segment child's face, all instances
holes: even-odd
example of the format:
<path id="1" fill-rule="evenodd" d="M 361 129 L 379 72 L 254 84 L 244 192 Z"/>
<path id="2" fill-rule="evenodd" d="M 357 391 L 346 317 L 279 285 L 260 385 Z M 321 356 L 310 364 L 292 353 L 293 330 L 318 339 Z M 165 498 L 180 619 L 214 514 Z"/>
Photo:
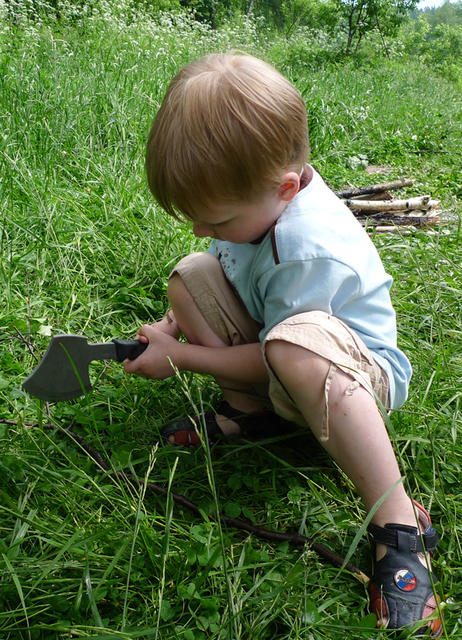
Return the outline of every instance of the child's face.
<path id="1" fill-rule="evenodd" d="M 252 203 L 245 202 L 237 203 L 219 203 L 212 205 L 199 216 L 193 220 L 193 234 L 198 237 L 210 237 L 235 243 L 248 243 L 259 239 L 275 223 L 298 190 L 299 182 L 299 176 L 294 172 L 291 181 L 284 180 L 278 189 L 273 189 L 257 201 Z"/>

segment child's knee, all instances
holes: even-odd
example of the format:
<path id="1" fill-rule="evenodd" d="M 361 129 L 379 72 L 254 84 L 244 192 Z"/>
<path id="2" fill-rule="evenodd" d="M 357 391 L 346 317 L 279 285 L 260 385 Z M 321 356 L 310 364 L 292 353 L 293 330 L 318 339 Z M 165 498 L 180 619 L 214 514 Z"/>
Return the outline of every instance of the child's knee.
<path id="1" fill-rule="evenodd" d="M 175 266 L 169 276 L 169 281 L 175 276 L 188 278 L 191 277 L 196 278 L 208 273 L 221 270 L 221 266 L 217 257 L 211 253 L 207 252 L 194 252 L 183 257 Z"/>
<path id="2" fill-rule="evenodd" d="M 192 298 L 187 282 L 197 282 L 205 278 L 205 274 L 217 264 L 217 258 L 211 254 L 206 252 L 197 252 L 186 255 L 175 266 L 169 275 L 167 289 L 167 293 L 170 304 L 184 304 L 184 300 Z"/>
<path id="3" fill-rule="evenodd" d="M 168 281 L 167 290 L 167 295 L 171 306 L 175 305 L 177 300 L 184 300 L 185 296 L 190 296 L 183 281 L 180 275 L 175 272 L 170 277 Z"/>
<path id="4" fill-rule="evenodd" d="M 265 357 L 269 368 L 280 382 L 286 387 L 288 391 L 296 396 L 300 394 L 306 401 L 319 402 L 321 398 L 328 396 L 331 404 L 335 405 L 343 400 L 343 397 L 351 397 L 361 385 L 350 375 L 346 373 L 333 362 L 316 353 L 298 345 L 280 340 L 270 340 L 265 345 Z"/>
<path id="5" fill-rule="evenodd" d="M 302 374 L 305 379 L 307 372 L 310 377 L 320 377 L 328 372 L 329 366 L 329 361 L 314 352 L 309 350 L 302 346 L 286 341 L 285 340 L 270 340 L 265 343 L 265 356 L 268 363 L 277 373 L 281 375 L 285 373 L 288 377 L 296 377 Z"/>
<path id="6" fill-rule="evenodd" d="M 273 341 L 266 342 L 264 346 L 266 359 L 270 366 L 275 369 L 278 369 L 280 364 L 283 362 L 285 351 L 285 345 L 288 344 L 281 340 L 271 340 Z"/>

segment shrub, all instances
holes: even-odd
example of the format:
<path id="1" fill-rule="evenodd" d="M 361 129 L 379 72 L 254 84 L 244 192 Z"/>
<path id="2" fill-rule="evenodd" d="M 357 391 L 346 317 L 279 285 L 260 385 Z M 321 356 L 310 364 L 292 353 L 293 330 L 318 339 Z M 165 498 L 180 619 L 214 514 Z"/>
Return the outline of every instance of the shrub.
<path id="1" fill-rule="evenodd" d="M 432 27 L 425 17 L 421 17 L 407 24 L 401 33 L 399 39 L 404 53 L 414 57 L 418 57 L 422 62 L 452 81 L 462 82 L 462 24 L 446 24 L 442 23 Z"/>

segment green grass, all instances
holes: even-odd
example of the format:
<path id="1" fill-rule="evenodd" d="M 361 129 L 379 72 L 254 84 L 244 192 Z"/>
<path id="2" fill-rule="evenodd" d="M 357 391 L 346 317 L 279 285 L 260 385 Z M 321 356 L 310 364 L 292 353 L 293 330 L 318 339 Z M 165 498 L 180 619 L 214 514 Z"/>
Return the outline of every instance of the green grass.
<path id="1" fill-rule="evenodd" d="M 166 307 L 166 277 L 177 258 L 204 245 L 154 207 L 143 177 L 144 144 L 149 126 L 171 75 L 188 60 L 209 51 L 242 48 L 274 61 L 298 86 L 308 103 L 314 162 L 335 189 L 347 183 L 359 186 L 384 179 L 350 167 L 358 153 L 374 164 L 390 167 L 389 177 L 413 177 L 417 183 L 407 193 L 429 193 L 442 201 L 449 222 L 437 231 L 373 237 L 387 269 L 394 277 L 393 299 L 398 315 L 401 345 L 411 359 L 415 372 L 407 405 L 390 419 L 396 450 L 410 491 L 430 510 L 442 536 L 435 565 L 448 601 L 446 638 L 461 634 L 461 402 L 462 388 L 461 231 L 460 227 L 462 99 L 449 83 L 411 61 L 359 69 L 352 65 L 305 70 L 287 65 L 279 47 L 263 33 L 233 28 L 216 33 L 177 19 L 174 25 L 135 22 L 128 26 L 108 18 L 69 27 L 0 25 L 0 411 L 0 460 L 0 639 L 52 638 L 308 639 L 387 638 L 390 634 L 372 629 L 364 588 L 349 575 L 322 562 L 313 552 L 266 543 L 214 522 L 216 508 L 279 531 L 301 531 L 346 556 L 366 514 L 350 483 L 309 437 L 301 435 L 267 443 L 231 442 L 193 452 L 159 446 L 158 429 L 168 420 L 216 399 L 218 392 L 205 377 L 187 375 L 159 383 L 126 376 L 118 364 L 92 366 L 95 389 L 87 398 L 46 408 L 25 395 L 19 385 L 36 363 L 20 334 L 43 353 L 50 332 L 86 334 L 93 342 L 133 335 L 140 324 L 161 316 Z M 65 431 L 70 422 L 115 470 L 138 474 L 139 486 L 107 474 Z M 148 479 L 199 504 L 200 518 L 149 492 Z M 351 560 L 369 574 L 370 554 L 364 539 Z"/>

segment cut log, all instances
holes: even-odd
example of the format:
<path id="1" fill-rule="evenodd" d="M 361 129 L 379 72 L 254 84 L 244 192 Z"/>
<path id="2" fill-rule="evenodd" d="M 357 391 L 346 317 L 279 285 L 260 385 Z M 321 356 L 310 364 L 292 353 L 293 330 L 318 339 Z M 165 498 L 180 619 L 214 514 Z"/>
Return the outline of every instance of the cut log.
<path id="1" fill-rule="evenodd" d="M 360 223 L 372 233 L 397 233 L 404 227 L 403 233 L 412 233 L 412 229 L 419 229 L 432 227 L 440 223 L 440 202 L 429 195 L 418 196 L 405 199 L 394 198 L 388 191 L 413 185 L 413 180 L 407 179 L 402 179 L 394 181 L 365 187 L 355 188 L 335 192 L 343 201 Z M 429 229 L 428 234 L 433 232 Z"/>
<path id="2" fill-rule="evenodd" d="M 385 215 L 367 217 L 363 216 L 357 216 L 357 220 L 365 227 L 374 227 L 386 224 L 394 226 L 407 226 L 411 225 L 420 228 L 429 226 L 433 226 L 439 223 L 439 215 L 432 216 L 420 215 L 422 216 L 414 215 L 410 216 L 400 216 L 396 215 L 384 216 Z"/>
<path id="3" fill-rule="evenodd" d="M 427 195 L 410 198 L 407 200 L 402 200 L 398 199 L 389 201 L 369 200 L 362 200 L 348 199 L 344 200 L 345 205 L 351 209 L 363 211 L 399 211 L 417 209 L 429 209 L 433 206 L 436 206 L 437 201 L 431 201 L 431 196 Z"/>
<path id="4" fill-rule="evenodd" d="M 389 233 L 396 234 L 409 235 L 414 230 L 408 226 L 404 228 L 400 226 L 394 226 L 386 225 L 384 226 L 379 226 L 371 228 L 371 233 L 377 234 L 380 233 Z"/>

